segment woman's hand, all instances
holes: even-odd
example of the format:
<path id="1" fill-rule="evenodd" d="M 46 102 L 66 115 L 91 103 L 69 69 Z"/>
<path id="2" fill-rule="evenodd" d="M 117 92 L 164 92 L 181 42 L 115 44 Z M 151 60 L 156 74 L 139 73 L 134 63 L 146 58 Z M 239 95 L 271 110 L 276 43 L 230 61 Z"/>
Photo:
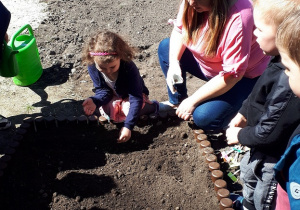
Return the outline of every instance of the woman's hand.
<path id="1" fill-rule="evenodd" d="M 178 117 L 185 120 L 189 120 L 192 116 L 192 114 L 194 111 L 196 107 L 192 99 L 191 98 L 191 97 L 188 98 L 182 101 L 178 108 L 177 107 L 176 113 Z"/>
<path id="2" fill-rule="evenodd" d="M 178 61 L 171 63 L 170 64 L 169 69 L 167 75 L 166 81 L 169 88 L 173 95 L 176 91 L 177 91 L 174 86 L 174 84 L 178 84 L 183 82 L 182 74 L 180 66 Z"/>
<path id="3" fill-rule="evenodd" d="M 123 143 L 128 141 L 131 137 L 131 130 L 127 129 L 129 128 L 123 127 L 122 128 L 120 131 L 119 137 L 117 141 L 119 143 Z"/>
<path id="4" fill-rule="evenodd" d="M 89 116 L 90 115 L 91 115 L 95 112 L 96 108 L 96 106 L 91 98 L 87 98 L 83 103 L 82 105 L 84 110 L 85 114 Z"/>
<path id="5" fill-rule="evenodd" d="M 226 130 L 226 134 L 227 140 L 228 145 L 238 144 L 239 143 L 238 139 L 238 135 L 239 131 L 243 128 L 237 127 L 230 127 Z"/>
<path id="6" fill-rule="evenodd" d="M 231 127 L 239 127 L 243 128 L 247 126 L 247 120 L 242 114 L 238 113 L 237 114 L 230 122 L 229 125 Z"/>

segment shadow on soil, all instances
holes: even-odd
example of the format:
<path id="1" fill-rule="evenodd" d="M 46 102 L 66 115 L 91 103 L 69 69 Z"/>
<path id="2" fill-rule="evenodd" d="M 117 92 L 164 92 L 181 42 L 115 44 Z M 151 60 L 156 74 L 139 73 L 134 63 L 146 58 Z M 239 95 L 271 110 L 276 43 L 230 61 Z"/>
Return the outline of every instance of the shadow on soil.
<path id="1" fill-rule="evenodd" d="M 68 64 L 67 63 L 66 68 L 62 68 L 58 65 L 54 65 L 51 67 L 44 69 L 42 74 L 38 81 L 28 87 L 34 92 L 41 97 L 41 101 L 36 103 L 31 106 L 35 107 L 43 107 L 51 104 L 50 103 L 47 99 L 48 99 L 48 95 L 46 91 L 44 90 L 49 86 L 51 86 L 60 85 L 66 82 L 69 78 L 73 64 Z"/>
<path id="2" fill-rule="evenodd" d="M 155 126 L 157 124 L 149 124 L 144 127 L 139 127 L 139 129 L 145 129 L 143 133 L 136 131 L 133 132 L 131 141 L 120 145 L 116 142 L 119 132 L 119 125 L 110 124 L 100 125 L 96 124 L 92 125 L 75 123 L 67 121 L 57 127 L 55 123 L 41 124 L 37 127 L 37 132 L 34 131 L 33 124 L 27 131 L 17 151 L 12 157 L 4 174 L 0 180 L 0 203 L 1 209 L 48 209 L 54 198 L 53 192 L 74 199 L 80 194 L 80 199 L 100 196 L 110 192 L 113 189 L 117 187 L 113 177 L 108 176 L 101 174 L 98 175 L 85 173 L 88 170 L 98 168 L 107 164 L 107 160 L 106 155 L 111 154 L 129 153 L 135 151 L 146 150 L 153 143 L 153 139 L 165 131 L 168 127 L 178 125 L 179 120 L 174 120 L 166 125 Z"/>

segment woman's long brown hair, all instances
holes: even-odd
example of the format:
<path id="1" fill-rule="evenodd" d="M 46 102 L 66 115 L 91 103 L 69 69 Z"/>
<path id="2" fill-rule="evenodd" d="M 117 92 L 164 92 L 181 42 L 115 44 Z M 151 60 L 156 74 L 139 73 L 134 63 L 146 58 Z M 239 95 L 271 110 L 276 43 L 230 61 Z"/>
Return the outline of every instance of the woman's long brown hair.
<path id="1" fill-rule="evenodd" d="M 205 42 L 204 47 L 206 49 L 203 49 L 206 56 L 210 56 L 211 57 L 215 55 L 224 29 L 226 24 L 228 14 L 229 6 L 229 0 L 211 0 L 211 10 L 208 15 L 208 21 L 209 27 L 205 34 L 203 42 Z M 183 17 L 183 26 L 186 30 L 187 33 L 183 36 L 186 44 L 192 43 L 196 43 L 202 28 L 204 27 L 205 21 L 205 13 L 197 13 L 189 4 L 187 0 L 182 0 L 186 2 L 185 3 Z"/>

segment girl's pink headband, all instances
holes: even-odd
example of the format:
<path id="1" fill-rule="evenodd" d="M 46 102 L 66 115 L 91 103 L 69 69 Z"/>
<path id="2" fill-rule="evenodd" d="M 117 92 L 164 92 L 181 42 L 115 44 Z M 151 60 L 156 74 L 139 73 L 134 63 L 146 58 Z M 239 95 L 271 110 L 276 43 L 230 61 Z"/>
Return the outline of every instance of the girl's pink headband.
<path id="1" fill-rule="evenodd" d="M 104 56 L 111 55 L 115 55 L 118 53 L 114 52 L 90 52 L 88 53 L 92 56 Z"/>

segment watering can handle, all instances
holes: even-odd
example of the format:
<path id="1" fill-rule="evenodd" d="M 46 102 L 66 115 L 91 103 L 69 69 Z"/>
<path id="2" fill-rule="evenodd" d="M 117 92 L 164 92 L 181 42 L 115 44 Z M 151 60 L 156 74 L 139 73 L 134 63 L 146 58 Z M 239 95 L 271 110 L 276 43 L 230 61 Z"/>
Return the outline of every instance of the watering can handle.
<path id="1" fill-rule="evenodd" d="M 25 25 L 16 32 L 13 36 L 11 40 L 11 44 L 12 50 L 16 50 L 16 48 L 14 44 L 15 41 L 18 36 L 26 29 L 28 29 L 30 35 L 33 36 L 34 36 L 32 28 L 29 24 L 27 24 Z"/>

